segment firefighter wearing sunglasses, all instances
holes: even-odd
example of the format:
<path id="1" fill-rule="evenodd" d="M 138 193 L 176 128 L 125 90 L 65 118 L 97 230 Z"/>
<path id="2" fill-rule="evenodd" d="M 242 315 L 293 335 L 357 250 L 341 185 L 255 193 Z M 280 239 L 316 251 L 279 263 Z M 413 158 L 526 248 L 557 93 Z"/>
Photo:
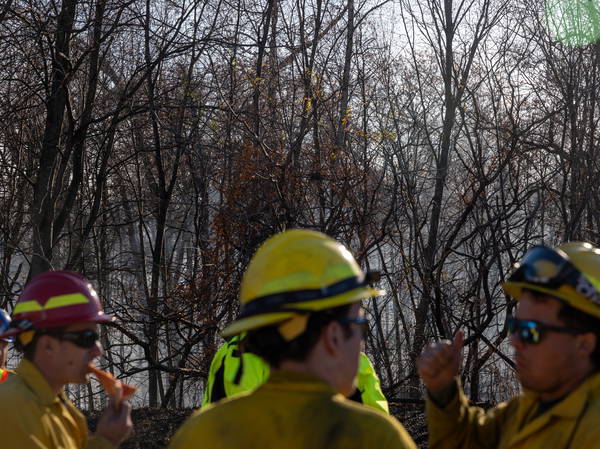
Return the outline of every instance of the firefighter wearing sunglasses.
<path id="1" fill-rule="evenodd" d="M 241 310 L 239 318 L 224 330 L 224 336 L 229 337 L 246 332 L 245 343 L 248 350 L 266 360 L 270 367 L 270 378 L 255 390 L 204 408 L 185 423 L 172 440 L 170 449 L 189 449 L 198 447 L 235 449 L 249 447 L 298 449 L 395 448 L 417 448 L 401 424 L 385 413 L 347 399 L 354 391 L 362 337 L 361 328 L 365 322 L 360 306 L 360 300 L 385 293 L 370 286 L 375 277 L 363 273 L 352 256 L 344 246 L 323 234 L 306 230 L 289 230 L 268 239 L 254 255 L 243 277 L 240 293 Z"/>
<path id="2" fill-rule="evenodd" d="M 0 338 L 15 337 L 15 347 L 23 353 L 23 359 L 17 369 L 16 374 L 0 385 L 0 420 L 2 432 L 2 447 L 10 448 L 63 449 L 114 449 L 131 431 L 130 405 L 126 402 L 119 405 L 110 403 L 99 420 L 95 434 L 89 437 L 85 418 L 64 395 L 63 388 L 69 384 L 86 384 L 88 380 L 88 364 L 93 363 L 102 353 L 98 332 L 98 324 L 110 322 L 113 318 L 104 314 L 97 295 L 89 282 L 78 274 L 67 271 L 50 271 L 33 278 L 25 287 L 14 308 L 10 327 L 1 334 Z"/>
<path id="3" fill-rule="evenodd" d="M 429 447 L 433 449 L 448 448 L 541 449 L 583 449 L 600 448 L 600 250 L 588 243 L 571 242 L 554 249 L 544 246 L 537 246 L 528 251 L 503 286 L 505 292 L 517 301 L 514 315 L 507 318 L 507 327 L 515 354 L 516 373 L 523 388 L 522 394 L 486 412 L 469 404 L 457 380 L 462 344 L 462 332 L 458 333 L 452 342 L 442 342 L 431 346 L 424 351 L 418 363 L 419 372 L 429 393 L 427 408 L 429 432 Z"/>

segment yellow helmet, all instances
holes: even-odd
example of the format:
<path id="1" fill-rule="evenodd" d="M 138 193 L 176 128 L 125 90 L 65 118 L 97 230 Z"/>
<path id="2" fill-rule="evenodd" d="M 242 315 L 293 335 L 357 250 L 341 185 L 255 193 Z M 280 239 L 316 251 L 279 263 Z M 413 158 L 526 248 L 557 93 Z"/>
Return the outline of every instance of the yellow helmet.
<path id="1" fill-rule="evenodd" d="M 593 316 L 600 318 L 600 250 L 589 243 L 575 241 L 566 243 L 554 249 L 544 246 L 536 246 L 527 252 L 519 264 L 515 264 L 515 270 L 503 286 L 504 291 L 515 299 L 519 299 L 523 288 L 529 289 L 553 296 L 561 299 L 571 306 Z"/>
<path id="2" fill-rule="evenodd" d="M 385 291 L 374 289 L 368 285 L 378 277 L 372 273 L 363 273 L 354 258 L 344 245 L 322 233 L 308 230 L 296 229 L 282 232 L 266 240 L 259 248 L 251 260 L 242 280 L 240 291 L 240 300 L 241 306 L 240 317 L 222 332 L 226 337 L 250 330 L 279 323 L 286 327 L 286 322 L 297 322 L 289 332 L 280 326 L 280 332 L 288 340 L 300 334 L 304 329 L 308 315 L 312 312 L 328 309 L 356 302 L 368 297 L 383 295 Z"/>

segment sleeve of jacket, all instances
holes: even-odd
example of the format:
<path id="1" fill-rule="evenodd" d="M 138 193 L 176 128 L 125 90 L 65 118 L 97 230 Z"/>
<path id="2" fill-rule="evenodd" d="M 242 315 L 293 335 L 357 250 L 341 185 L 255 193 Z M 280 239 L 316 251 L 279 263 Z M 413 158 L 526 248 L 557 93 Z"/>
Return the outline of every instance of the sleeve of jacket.
<path id="1" fill-rule="evenodd" d="M 499 441 L 504 424 L 510 412 L 511 404 L 507 403 L 500 404 L 487 412 L 478 407 L 470 406 L 468 399 L 464 394 L 459 382 L 457 381 L 457 393 L 451 401 L 443 408 L 438 406 L 428 397 L 426 406 L 430 449 L 495 449 Z"/>

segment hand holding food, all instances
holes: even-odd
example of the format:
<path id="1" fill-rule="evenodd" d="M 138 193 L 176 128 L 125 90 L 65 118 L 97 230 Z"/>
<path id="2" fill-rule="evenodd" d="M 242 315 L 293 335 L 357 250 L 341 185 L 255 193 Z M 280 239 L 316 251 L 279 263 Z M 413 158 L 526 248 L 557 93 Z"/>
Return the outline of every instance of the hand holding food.
<path id="1" fill-rule="evenodd" d="M 88 365 L 89 372 L 93 373 L 96 377 L 117 408 L 119 408 L 121 403 L 131 398 L 137 389 L 138 388 L 127 384 L 116 378 L 111 374 L 105 371 L 99 369 L 92 364 Z"/>

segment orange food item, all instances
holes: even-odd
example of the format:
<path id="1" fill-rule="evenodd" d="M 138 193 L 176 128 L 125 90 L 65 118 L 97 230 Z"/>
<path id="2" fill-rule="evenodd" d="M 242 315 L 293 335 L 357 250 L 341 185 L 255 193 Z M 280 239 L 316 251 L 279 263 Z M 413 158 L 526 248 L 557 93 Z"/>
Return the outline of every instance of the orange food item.
<path id="1" fill-rule="evenodd" d="M 105 371 L 99 369 L 90 363 L 88 366 L 89 371 L 94 374 L 108 395 L 112 397 L 116 404 L 120 404 L 121 400 L 128 400 L 134 394 L 138 387 L 136 387 L 129 385 L 116 378 L 111 374 Z"/>

